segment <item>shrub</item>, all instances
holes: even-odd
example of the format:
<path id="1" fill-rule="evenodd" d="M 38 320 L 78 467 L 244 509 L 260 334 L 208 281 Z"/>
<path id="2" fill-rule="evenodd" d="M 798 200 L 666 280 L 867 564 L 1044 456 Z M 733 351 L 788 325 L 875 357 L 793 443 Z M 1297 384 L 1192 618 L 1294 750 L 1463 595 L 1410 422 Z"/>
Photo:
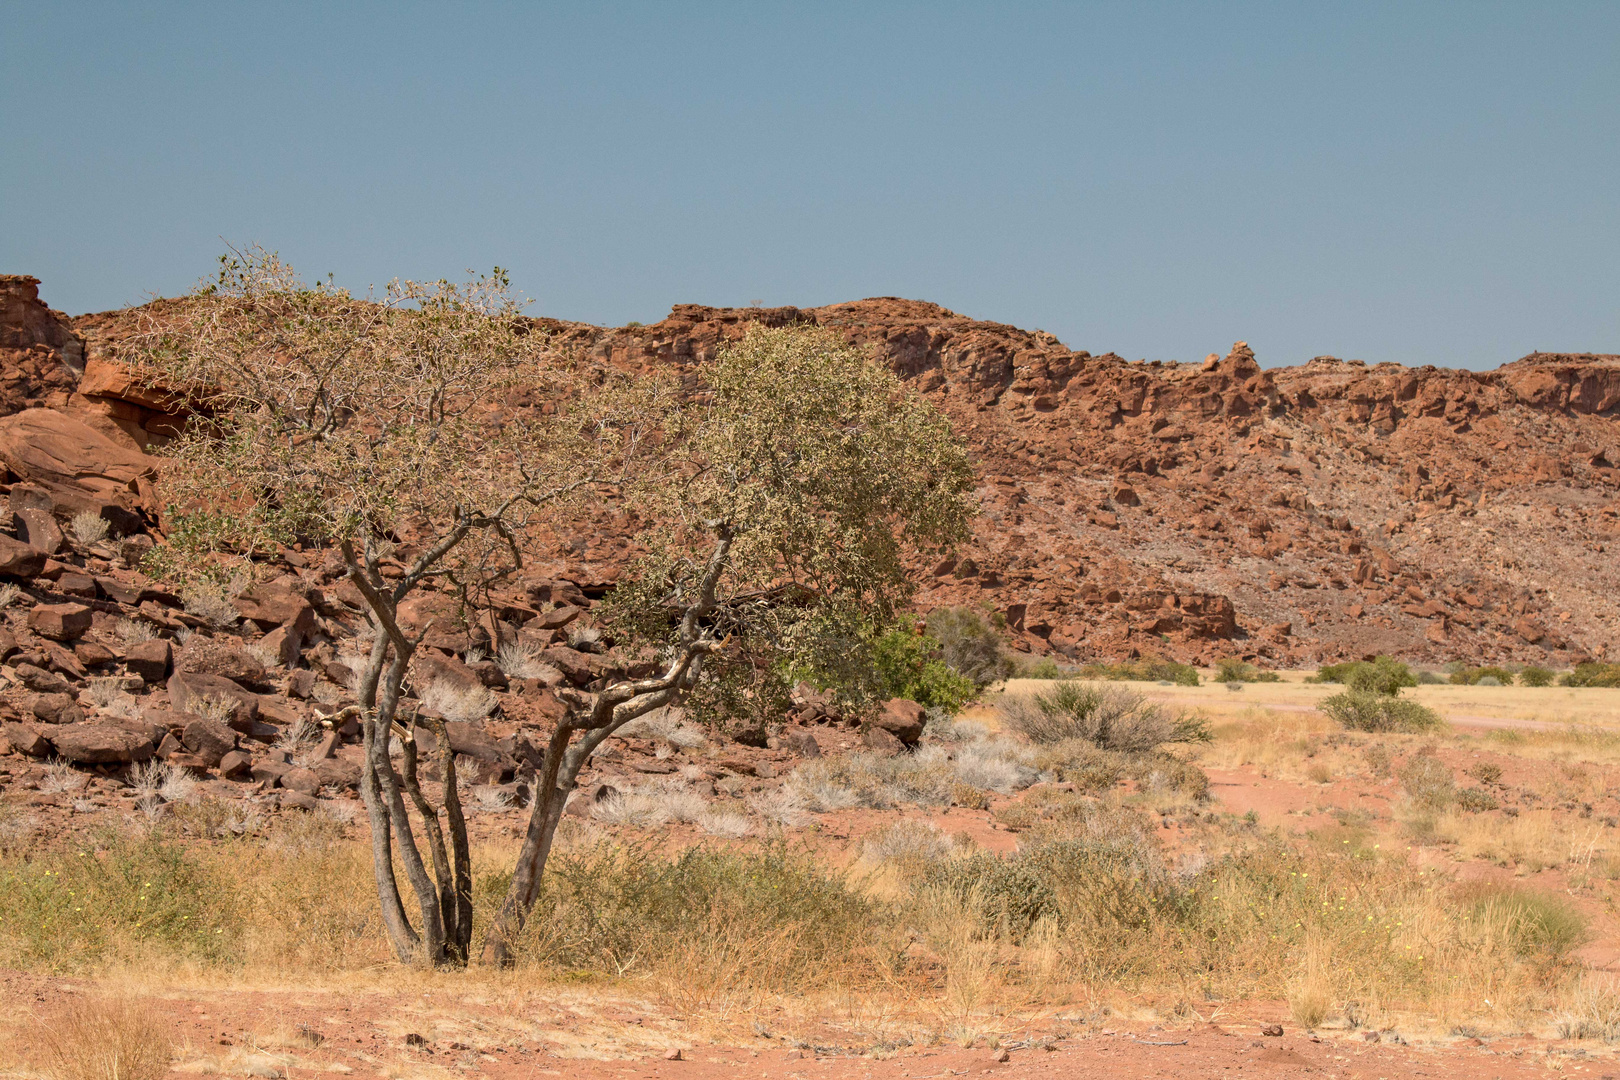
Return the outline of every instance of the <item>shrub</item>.
<path id="1" fill-rule="evenodd" d="M 1398 694 L 1401 688 L 1418 685 L 1418 679 L 1406 664 L 1387 656 L 1379 656 L 1373 662 L 1357 661 L 1325 666 L 1309 681 L 1321 683 L 1340 683 L 1350 689 L 1392 696 Z"/>
<path id="2" fill-rule="evenodd" d="M 892 629 L 878 636 L 871 646 L 881 692 L 890 697 L 908 698 L 928 708 L 940 708 L 954 713 L 977 695 L 979 686 L 973 679 L 957 671 L 941 658 L 942 644 L 929 634 L 920 634 L 907 625 Z"/>
<path id="3" fill-rule="evenodd" d="M 1004 721 L 1010 729 L 1041 745 L 1081 738 L 1102 749 L 1135 752 L 1150 750 L 1164 743 L 1208 741 L 1211 737 L 1206 721 L 1196 715 L 1168 714 L 1162 707 L 1133 692 L 1097 687 L 1068 679 L 1027 697 L 1004 698 L 999 707 Z"/>
<path id="4" fill-rule="evenodd" d="M 1502 928 L 1513 950 L 1520 958 L 1547 964 L 1556 964 L 1565 960 L 1569 953 L 1587 940 L 1588 930 L 1584 916 L 1564 898 L 1553 894 L 1481 882 L 1461 889 L 1461 898 L 1476 921 L 1497 923 Z"/>
<path id="5" fill-rule="evenodd" d="M 1480 666 L 1478 667 L 1463 667 L 1453 671 L 1449 679 L 1450 683 L 1456 685 L 1476 685 L 1499 686 L 1510 684 L 1514 679 L 1513 674 L 1506 669 L 1495 666 Z"/>
<path id="6" fill-rule="evenodd" d="M 1620 663 L 1589 662 L 1579 663 L 1570 674 L 1564 676 L 1562 680 L 1563 685 L 1574 687 L 1620 688 Z"/>
<path id="7" fill-rule="evenodd" d="M 1425 809 L 1440 810 L 1450 805 L 1456 798 L 1451 770 L 1430 753 L 1419 753 L 1413 755 L 1398 771 L 1397 775 L 1404 789 L 1413 802 Z"/>
<path id="8" fill-rule="evenodd" d="M 947 666 L 981 687 L 1004 678 L 1012 671 L 1012 663 L 1004 652 L 1002 638 L 980 612 L 967 607 L 939 608 L 928 615 L 927 632 L 938 642 L 940 657 Z"/>
<path id="9" fill-rule="evenodd" d="M 1530 665 L 1521 670 L 1518 676 L 1518 680 L 1522 685 L 1532 687 L 1547 687 L 1553 683 L 1555 674 L 1551 669 L 1537 665 Z"/>
<path id="10" fill-rule="evenodd" d="M 1325 699 L 1319 705 L 1320 710 L 1347 729 L 1380 733 L 1416 733 L 1434 729 L 1444 724 L 1439 715 L 1427 707 L 1409 700 L 1365 691 L 1349 690 Z"/>
<path id="11" fill-rule="evenodd" d="M 504 675 L 511 679 L 525 679 L 542 677 L 548 667 L 541 658 L 542 648 L 531 642 L 514 642 L 502 644 L 497 653 L 496 663 Z"/>
<path id="12" fill-rule="evenodd" d="M 1078 673 L 1079 677 L 1090 680 L 1168 682 L 1176 685 L 1199 686 L 1199 676 L 1196 668 L 1173 661 L 1155 658 L 1146 658 L 1141 660 L 1112 664 L 1094 663 L 1083 666 Z"/>
<path id="13" fill-rule="evenodd" d="M 1034 659 L 1022 659 L 1014 661 L 1016 678 L 1052 680 L 1073 676 L 1073 669 L 1067 669 L 1060 665 L 1049 655 Z"/>
<path id="14" fill-rule="evenodd" d="M 1267 682 L 1279 682 L 1281 677 L 1274 671 L 1263 671 L 1253 665 L 1236 658 L 1224 658 L 1217 661 L 1214 682 L 1231 684 Z"/>
<path id="15" fill-rule="evenodd" d="M 91 545 L 107 538 L 109 534 L 109 522 L 93 511 L 84 511 L 74 515 L 70 522 L 70 530 L 77 541 L 84 545 Z"/>
<path id="16" fill-rule="evenodd" d="M 1500 804 L 1495 796 L 1484 788 L 1465 788 L 1457 793 L 1456 800 L 1458 806 L 1465 811 L 1476 813 L 1498 809 Z"/>
<path id="17" fill-rule="evenodd" d="M 1480 762 L 1468 770 L 1468 774 L 1480 782 L 1487 785 L 1495 785 L 1500 781 L 1502 773 L 1501 766 L 1491 762 Z"/>

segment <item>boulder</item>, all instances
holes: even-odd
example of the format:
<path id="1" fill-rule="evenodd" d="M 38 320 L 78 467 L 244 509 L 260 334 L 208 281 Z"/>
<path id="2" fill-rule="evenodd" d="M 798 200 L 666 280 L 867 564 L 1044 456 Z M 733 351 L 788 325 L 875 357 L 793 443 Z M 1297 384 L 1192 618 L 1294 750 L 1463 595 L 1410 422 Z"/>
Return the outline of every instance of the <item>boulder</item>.
<path id="1" fill-rule="evenodd" d="M 254 781 L 263 783 L 270 788 L 278 785 L 282 777 L 292 770 L 292 766 L 286 762 L 261 758 L 254 761 L 251 766 L 251 776 Z"/>
<path id="2" fill-rule="evenodd" d="M 236 609 L 244 617 L 266 631 L 282 627 L 295 631 L 300 638 L 307 637 L 315 628 L 316 611 L 309 600 L 288 588 L 270 585 L 256 587 L 235 600 Z"/>
<path id="3" fill-rule="evenodd" d="M 789 729 L 784 731 L 781 737 L 782 744 L 788 749 L 804 758 L 817 758 L 823 755 L 818 741 L 810 731 L 799 729 Z"/>
<path id="4" fill-rule="evenodd" d="M 268 631 L 258 643 L 261 653 L 267 653 L 275 658 L 280 665 L 290 668 L 296 666 L 302 655 L 303 635 L 293 628 L 285 626 L 281 626 Z"/>
<path id="5" fill-rule="evenodd" d="M 5 575 L 22 578 L 32 578 L 38 576 L 43 570 L 48 556 L 43 552 L 4 534 L 0 534 L 0 575 Z"/>
<path id="6" fill-rule="evenodd" d="M 432 683 L 445 683 L 459 691 L 469 690 L 483 686 L 483 681 L 475 671 L 454 657 L 446 657 L 433 652 L 423 651 L 412 660 L 412 683 L 420 688 Z"/>
<path id="7" fill-rule="evenodd" d="M 48 511 L 32 508 L 13 510 L 12 526 L 16 537 L 32 547 L 49 555 L 58 555 L 65 543 L 64 534 L 52 515 Z"/>
<path id="8" fill-rule="evenodd" d="M 117 444 L 102 433 L 64 412 L 34 407 L 0 419 L 0 460 L 19 478 L 45 489 L 52 497 L 56 514 L 69 514 L 90 510 L 108 517 L 107 511 L 128 513 L 140 503 L 139 488 L 156 474 L 155 460 L 137 450 Z"/>
<path id="9" fill-rule="evenodd" d="M 60 757 L 77 764 L 125 764 L 147 760 L 153 756 L 155 748 L 151 740 L 124 728 L 102 723 L 76 723 L 55 729 L 51 735 L 51 741 Z"/>
<path id="10" fill-rule="evenodd" d="M 225 724 L 218 721 L 198 716 L 186 724 L 181 733 L 181 742 L 187 751 L 203 759 L 211 766 L 219 764 L 225 755 L 235 750 L 237 743 L 236 732 Z"/>
<path id="11" fill-rule="evenodd" d="M 28 689 L 41 694 L 69 694 L 73 692 L 72 684 L 59 674 L 42 669 L 30 663 L 23 662 L 17 664 L 13 670 L 24 686 Z"/>
<path id="12" fill-rule="evenodd" d="M 26 707 L 39 721 L 54 725 L 73 724 L 84 720 L 83 710 L 77 705 L 74 695 L 64 693 L 43 693 L 30 696 L 26 702 Z"/>
<path id="13" fill-rule="evenodd" d="M 245 690 L 229 679 L 217 675 L 195 672 L 177 672 L 168 679 L 167 687 L 171 700 L 177 709 L 199 715 L 209 699 L 228 702 L 230 706 L 229 725 L 237 731 L 249 732 L 259 713 L 259 700 L 257 696 Z"/>
<path id="14" fill-rule="evenodd" d="M 320 808 L 321 801 L 313 795 L 297 790 L 286 790 L 281 793 L 279 800 L 279 807 L 286 809 L 294 809 L 312 812 Z"/>
<path id="15" fill-rule="evenodd" d="M 245 686 L 262 686 L 265 675 L 264 666 L 245 646 L 239 639 L 233 637 L 207 638 L 195 634 L 173 659 L 175 671 L 219 676 Z"/>
<path id="16" fill-rule="evenodd" d="M 36 605 L 29 614 L 28 627 L 42 636 L 60 641 L 71 641 L 80 637 L 89 630 L 92 623 L 92 610 L 85 605 L 70 602 L 66 603 Z"/>
<path id="17" fill-rule="evenodd" d="M 312 796 L 316 795 L 322 786 L 320 777 L 315 771 L 306 768 L 294 767 L 283 774 L 280 779 L 282 787 Z"/>
<path id="18" fill-rule="evenodd" d="M 172 663 L 172 650 L 169 641 L 159 638 L 133 644 L 124 651 L 123 661 L 127 670 L 151 684 L 161 683 L 168 678 Z"/>
<path id="19" fill-rule="evenodd" d="M 885 729 L 875 726 L 868 726 L 861 734 L 862 743 L 868 748 L 881 753 L 894 754 L 902 752 L 905 747 L 901 741 Z"/>
<path id="20" fill-rule="evenodd" d="M 31 757 L 44 757 L 49 755 L 52 749 L 51 744 L 43 729 L 34 723 L 6 721 L 0 724 L 0 738 L 9 744 L 12 749 Z"/>
<path id="21" fill-rule="evenodd" d="M 906 745 L 914 745 L 920 739 L 926 719 L 926 711 L 921 705 L 908 699 L 894 698 L 884 703 L 878 714 L 869 721 L 869 726 L 884 730 Z"/>

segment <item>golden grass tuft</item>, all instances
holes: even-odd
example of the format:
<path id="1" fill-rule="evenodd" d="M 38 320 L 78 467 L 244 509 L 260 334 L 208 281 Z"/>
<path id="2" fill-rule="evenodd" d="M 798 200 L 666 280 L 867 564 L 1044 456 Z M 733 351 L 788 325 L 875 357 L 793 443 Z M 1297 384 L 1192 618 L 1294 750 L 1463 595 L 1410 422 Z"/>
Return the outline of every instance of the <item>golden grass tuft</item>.
<path id="1" fill-rule="evenodd" d="M 51 1080 L 156 1080 L 167 1072 L 173 1051 L 170 1033 L 158 1010 L 145 1001 L 129 998 L 79 997 L 37 1020 L 32 1039 L 37 1067 Z"/>

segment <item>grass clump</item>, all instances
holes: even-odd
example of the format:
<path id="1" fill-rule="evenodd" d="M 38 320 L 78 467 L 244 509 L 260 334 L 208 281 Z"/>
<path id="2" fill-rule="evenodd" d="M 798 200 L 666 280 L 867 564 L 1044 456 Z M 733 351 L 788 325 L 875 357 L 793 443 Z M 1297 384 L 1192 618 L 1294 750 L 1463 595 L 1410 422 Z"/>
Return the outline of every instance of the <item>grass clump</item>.
<path id="1" fill-rule="evenodd" d="M 161 1013 L 148 1003 L 130 999 L 77 997 L 38 1021 L 32 1042 L 42 1071 L 50 1080 L 157 1080 L 167 1073 L 173 1050 L 172 1037 Z"/>
<path id="2" fill-rule="evenodd" d="M 1455 801 L 1456 795 L 1451 770 L 1430 753 L 1419 752 L 1411 757 L 1397 772 L 1397 776 L 1407 794 L 1416 805 L 1427 810 L 1443 810 Z"/>
<path id="3" fill-rule="evenodd" d="M 1147 751 L 1167 743 L 1209 741 L 1212 737 L 1206 722 L 1201 716 L 1170 712 L 1139 694 L 1114 688 L 1104 688 L 1073 680 L 1060 680 L 1047 689 L 1025 697 L 1007 697 L 998 706 L 1006 726 L 1037 744 L 1054 744 L 1073 739 L 1085 740 L 1100 749 L 1131 753 Z"/>
<path id="4" fill-rule="evenodd" d="M 1281 681 L 1278 672 L 1262 670 L 1253 665 L 1234 657 L 1217 660 L 1214 682 L 1226 684 L 1276 682 Z"/>

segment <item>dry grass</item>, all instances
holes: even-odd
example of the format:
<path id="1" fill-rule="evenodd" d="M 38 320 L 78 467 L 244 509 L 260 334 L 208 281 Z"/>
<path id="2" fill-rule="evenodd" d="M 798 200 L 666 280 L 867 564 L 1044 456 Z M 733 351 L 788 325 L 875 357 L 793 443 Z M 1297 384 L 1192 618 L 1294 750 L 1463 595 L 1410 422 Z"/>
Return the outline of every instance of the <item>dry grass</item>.
<path id="1" fill-rule="evenodd" d="M 41 1071 L 52 1080 L 156 1080 L 167 1072 L 173 1051 L 169 1029 L 158 1009 L 148 1003 L 126 998 L 83 997 L 71 1001 L 49 1015 L 38 1018 L 32 1036 L 34 1056 Z"/>
<path id="2" fill-rule="evenodd" d="M 420 691 L 420 700 L 423 707 L 448 721 L 469 722 L 482 719 L 494 711 L 499 702 L 498 697 L 486 687 L 479 685 L 466 687 L 444 680 L 434 680 Z"/>
<path id="3" fill-rule="evenodd" d="M 110 523 L 94 511 L 83 511 L 73 516 L 69 523 L 69 530 L 76 541 L 84 546 L 97 543 L 108 538 L 110 531 Z"/>

